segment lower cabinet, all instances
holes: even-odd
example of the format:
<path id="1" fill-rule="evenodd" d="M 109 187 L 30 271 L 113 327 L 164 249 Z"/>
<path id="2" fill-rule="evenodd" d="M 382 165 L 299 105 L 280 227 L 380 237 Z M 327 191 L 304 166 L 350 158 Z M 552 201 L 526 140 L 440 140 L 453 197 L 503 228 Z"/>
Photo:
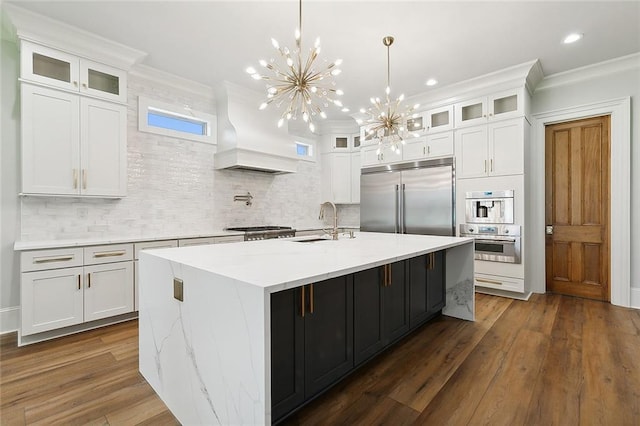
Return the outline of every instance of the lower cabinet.
<path id="1" fill-rule="evenodd" d="M 133 275 L 133 244 L 119 244 L 113 245 L 23 252 L 21 258 L 21 336 L 25 336 L 133 312 L 134 306 Z"/>
<path id="2" fill-rule="evenodd" d="M 445 306 L 445 251 L 439 251 L 410 259 L 406 261 L 409 286 L 410 300 L 410 325 L 412 329 L 420 325 L 429 319 Z"/>
<path id="3" fill-rule="evenodd" d="M 335 382 L 350 371 L 353 367 L 353 276 L 343 276 L 297 288 L 271 294 L 271 360 L 272 418 L 276 420 Z"/>
<path id="4" fill-rule="evenodd" d="M 445 250 L 316 283 L 271 294 L 271 387 L 272 421 L 276 422 L 345 376 L 357 366 L 370 359 L 418 326 L 434 316 L 445 305 Z"/>
<path id="5" fill-rule="evenodd" d="M 405 262 L 395 262 L 395 263 L 355 273 L 354 278 L 354 357 L 355 365 L 359 365 L 404 335 L 409 331 L 409 307 L 408 282 L 405 278 Z"/>

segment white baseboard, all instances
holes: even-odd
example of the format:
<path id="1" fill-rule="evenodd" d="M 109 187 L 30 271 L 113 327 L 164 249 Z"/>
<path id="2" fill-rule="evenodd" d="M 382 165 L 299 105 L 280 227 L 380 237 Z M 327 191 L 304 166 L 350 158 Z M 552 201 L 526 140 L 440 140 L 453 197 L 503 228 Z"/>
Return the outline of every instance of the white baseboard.
<path id="1" fill-rule="evenodd" d="M 630 302 L 630 306 L 631 308 L 640 309 L 640 288 L 635 287 L 631 287 Z"/>
<path id="2" fill-rule="evenodd" d="M 14 307 L 9 307 L 0 309 L 0 334 L 3 334 L 16 331 L 18 330 L 19 326 L 20 309 L 18 305 Z"/>

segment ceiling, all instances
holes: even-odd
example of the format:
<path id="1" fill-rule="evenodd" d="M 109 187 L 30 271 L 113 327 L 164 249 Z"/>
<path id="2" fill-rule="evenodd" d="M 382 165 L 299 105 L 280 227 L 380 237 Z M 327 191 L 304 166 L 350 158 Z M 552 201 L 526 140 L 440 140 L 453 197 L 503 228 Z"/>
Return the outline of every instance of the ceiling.
<path id="1" fill-rule="evenodd" d="M 439 80 L 437 88 L 536 59 L 540 60 L 545 76 L 640 51 L 640 1 L 569 1 L 565 2 L 477 1 L 348 1 L 304 0 L 303 5 L 303 46 L 310 47 L 318 36 L 322 44 L 320 58 L 328 61 L 343 58 L 342 73 L 335 78 L 338 87 L 344 89 L 343 104 L 351 109 L 350 114 L 367 105 L 370 96 L 382 96 L 386 83 L 386 49 L 382 43 L 383 36 L 392 35 L 396 39 L 390 51 L 392 93 L 410 96 L 434 90 L 424 84 L 429 77 Z M 264 92 L 264 83 L 252 79 L 244 70 L 249 66 L 259 68 L 258 60 L 274 57 L 271 36 L 293 50 L 298 16 L 298 0 L 261 1 L 30 1 L 13 1 L 20 6 L 148 53 L 143 64 L 211 86 L 222 79 Z M 562 39 L 570 32 L 584 33 L 584 38 L 571 46 L 562 44 Z M 331 119 L 347 118 L 334 107 L 329 113 Z"/>

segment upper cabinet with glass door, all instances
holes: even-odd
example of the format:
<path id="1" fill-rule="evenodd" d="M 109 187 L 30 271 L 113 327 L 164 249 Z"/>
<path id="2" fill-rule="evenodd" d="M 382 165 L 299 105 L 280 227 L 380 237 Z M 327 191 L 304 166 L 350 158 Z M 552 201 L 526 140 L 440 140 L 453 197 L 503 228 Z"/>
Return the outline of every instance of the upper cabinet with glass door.
<path id="1" fill-rule="evenodd" d="M 416 137 L 436 132 L 452 130 L 454 125 L 453 118 L 453 105 L 448 105 L 442 107 L 428 110 L 420 113 L 414 114 L 411 118 L 407 120 L 407 129 L 410 134 Z"/>
<path id="2" fill-rule="evenodd" d="M 498 93 L 487 96 L 469 100 L 455 104 L 455 128 L 472 125 L 481 124 L 492 121 L 524 116 L 526 115 L 525 108 L 525 103 L 524 88 L 520 88 Z"/>
<path id="3" fill-rule="evenodd" d="M 21 44 L 21 79 L 28 81 L 75 92 L 116 102 L 127 103 L 127 75 L 126 71 L 95 62 L 61 51 L 36 44 L 23 40 Z"/>

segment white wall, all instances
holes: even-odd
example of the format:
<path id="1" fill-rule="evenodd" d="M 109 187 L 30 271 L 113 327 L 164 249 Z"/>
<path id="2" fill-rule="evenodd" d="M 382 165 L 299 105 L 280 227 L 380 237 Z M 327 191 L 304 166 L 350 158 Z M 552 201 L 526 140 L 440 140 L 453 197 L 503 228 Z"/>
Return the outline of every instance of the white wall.
<path id="1" fill-rule="evenodd" d="M 631 254 L 631 306 L 640 307 L 640 234 L 640 194 L 640 118 L 638 110 L 638 99 L 640 99 L 640 56 L 635 56 L 608 63 L 600 64 L 560 75 L 551 76 L 543 81 L 534 95 L 532 101 L 532 111 L 534 115 L 554 111 L 626 97 L 631 97 L 631 156 L 630 161 L 631 177 Z M 534 191 L 543 191 L 544 180 L 533 181 Z M 544 251 L 544 247 L 538 249 Z"/>
<path id="2" fill-rule="evenodd" d="M 0 153 L 0 286 L 0 330 L 17 328 L 17 306 L 19 302 L 19 269 L 18 258 L 13 255 L 13 243 L 19 233 L 19 217 L 18 200 L 19 182 L 18 178 L 19 166 L 19 127 L 20 107 L 17 80 L 19 72 L 19 56 L 17 47 L 11 36 L 4 20 L 2 24 L 2 34 L 0 50 L 0 121 L 1 136 Z"/>

